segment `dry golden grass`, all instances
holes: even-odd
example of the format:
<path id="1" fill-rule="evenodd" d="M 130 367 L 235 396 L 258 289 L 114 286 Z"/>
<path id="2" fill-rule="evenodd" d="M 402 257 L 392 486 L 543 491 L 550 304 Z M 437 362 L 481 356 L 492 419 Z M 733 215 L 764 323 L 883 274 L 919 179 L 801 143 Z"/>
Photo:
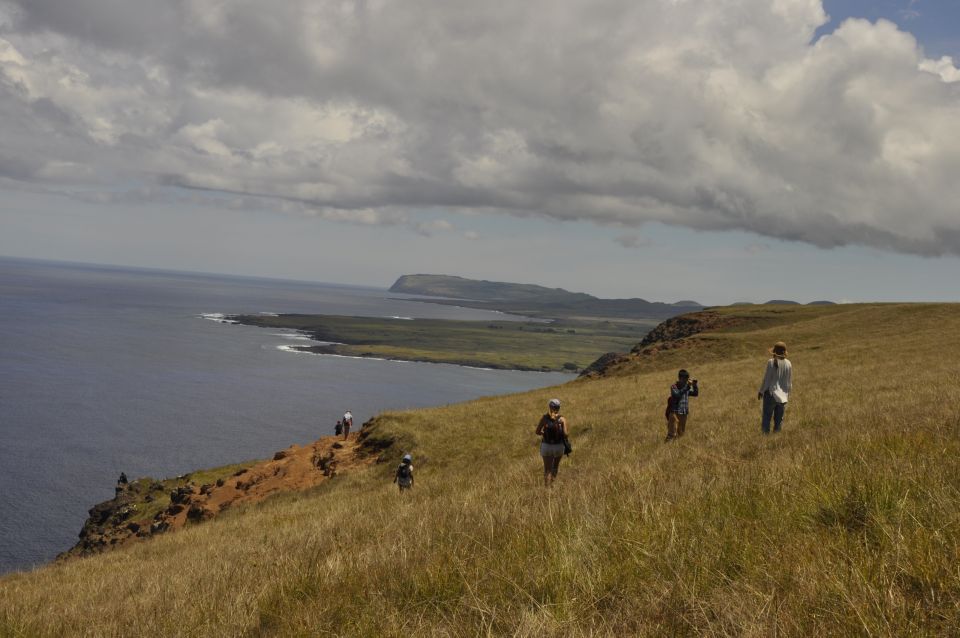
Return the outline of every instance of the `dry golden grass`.
<path id="1" fill-rule="evenodd" d="M 695 348 L 665 352 L 615 377 L 441 408 L 383 415 L 377 434 L 399 439 L 391 454 L 414 453 L 418 485 L 402 497 L 390 483 L 393 462 L 337 479 L 311 492 L 285 495 L 189 529 L 108 554 L 0 579 L 0 636 L 297 636 L 342 635 L 370 636 L 837 635 L 948 635 L 960 628 L 960 424 L 958 375 L 960 307 L 948 305 L 871 305 L 827 308 L 738 308 L 722 311 L 754 316 L 755 324 L 707 337 Z M 769 345 L 782 338 L 789 344 L 796 382 L 783 434 L 761 437 L 756 393 Z M 548 397 L 562 397 L 576 450 L 563 461 L 555 489 L 543 489 L 533 428 Z M 683 440 L 663 445 L 665 395 L 679 364 L 689 368 L 703 385 Z"/>

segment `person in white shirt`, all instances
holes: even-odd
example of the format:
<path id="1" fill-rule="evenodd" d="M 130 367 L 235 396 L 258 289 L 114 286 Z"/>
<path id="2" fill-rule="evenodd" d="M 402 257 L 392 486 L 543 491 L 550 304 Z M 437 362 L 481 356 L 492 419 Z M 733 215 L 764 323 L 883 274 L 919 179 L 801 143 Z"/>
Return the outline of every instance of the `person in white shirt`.
<path id="1" fill-rule="evenodd" d="M 774 424 L 774 433 L 780 432 L 783 420 L 785 408 L 792 390 L 792 366 L 790 360 L 786 358 L 787 352 L 786 344 L 778 341 L 769 352 L 772 356 L 767 363 L 763 380 L 758 393 L 758 400 L 763 400 L 761 429 L 764 434 L 770 434 L 770 423 L 772 418 Z"/>
<path id="2" fill-rule="evenodd" d="M 342 421 L 343 439 L 345 440 L 348 438 L 353 421 L 353 416 L 350 410 L 347 410 L 343 416 Z"/>

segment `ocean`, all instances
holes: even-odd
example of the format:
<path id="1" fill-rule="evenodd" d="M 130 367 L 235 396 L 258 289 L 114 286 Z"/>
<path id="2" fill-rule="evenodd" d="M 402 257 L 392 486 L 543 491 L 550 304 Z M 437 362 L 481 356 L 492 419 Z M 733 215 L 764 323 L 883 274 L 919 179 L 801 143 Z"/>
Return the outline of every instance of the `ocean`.
<path id="1" fill-rule="evenodd" d="M 386 317 L 473 319 L 511 319 L 507 315 L 415 301 L 379 289 L 304 282 L 131 269 L 0 258 L 0 574 L 43 564 L 73 545 L 92 504 L 112 498 L 118 474 L 164 478 L 203 468 L 265 457 L 294 443 L 303 444 L 332 433 L 336 420 L 349 408 L 359 424 L 383 410 L 433 406 L 558 384 L 569 380 L 571 375 L 476 369 L 449 365 L 319 356 L 289 350 L 291 344 L 304 343 L 302 334 L 222 323 L 222 315 L 234 313 L 310 313 Z"/>

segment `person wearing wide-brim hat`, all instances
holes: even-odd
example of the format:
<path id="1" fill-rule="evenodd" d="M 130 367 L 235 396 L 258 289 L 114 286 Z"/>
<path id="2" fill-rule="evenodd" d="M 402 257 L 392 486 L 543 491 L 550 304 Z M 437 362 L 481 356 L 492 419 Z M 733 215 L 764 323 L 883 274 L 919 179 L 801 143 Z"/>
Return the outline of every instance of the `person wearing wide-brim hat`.
<path id="1" fill-rule="evenodd" d="M 787 350 L 786 344 L 780 340 L 768 351 L 771 356 L 767 363 L 763 380 L 758 393 L 758 399 L 763 401 L 761 428 L 764 434 L 769 434 L 771 419 L 774 423 L 774 433 L 781 431 L 785 408 L 792 390 L 792 363 L 786 358 Z"/>

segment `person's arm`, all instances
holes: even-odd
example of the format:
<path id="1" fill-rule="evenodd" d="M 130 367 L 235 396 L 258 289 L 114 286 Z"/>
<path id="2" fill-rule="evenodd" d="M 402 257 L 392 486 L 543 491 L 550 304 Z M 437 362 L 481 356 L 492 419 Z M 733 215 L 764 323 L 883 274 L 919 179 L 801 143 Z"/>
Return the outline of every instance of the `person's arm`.
<path id="1" fill-rule="evenodd" d="M 782 386 L 785 392 L 789 394 L 792 390 L 792 364 L 787 364 L 789 365 L 785 366 L 784 375 Z"/>
<path id="2" fill-rule="evenodd" d="M 758 391 L 758 399 L 762 399 L 764 393 L 769 386 L 770 375 L 772 368 L 771 363 L 772 362 L 768 360 L 765 368 L 764 375 L 761 385 Z"/>
<path id="3" fill-rule="evenodd" d="M 564 437 L 569 435 L 569 431 L 567 422 L 565 418 L 566 417 L 560 417 L 559 419 L 561 426 Z"/>
<path id="4" fill-rule="evenodd" d="M 683 389 L 678 385 L 680 384 L 676 384 L 671 385 L 671 394 L 674 398 L 678 400 L 682 397 L 683 393 Z"/>
<path id="5" fill-rule="evenodd" d="M 699 395 L 699 388 L 698 384 L 695 384 L 690 387 L 689 394 L 689 396 L 694 397 L 700 396 Z"/>
<path id="6" fill-rule="evenodd" d="M 535 432 L 537 436 L 542 436 L 544 427 L 545 417 L 541 417 L 540 421 L 539 421 Z"/>

